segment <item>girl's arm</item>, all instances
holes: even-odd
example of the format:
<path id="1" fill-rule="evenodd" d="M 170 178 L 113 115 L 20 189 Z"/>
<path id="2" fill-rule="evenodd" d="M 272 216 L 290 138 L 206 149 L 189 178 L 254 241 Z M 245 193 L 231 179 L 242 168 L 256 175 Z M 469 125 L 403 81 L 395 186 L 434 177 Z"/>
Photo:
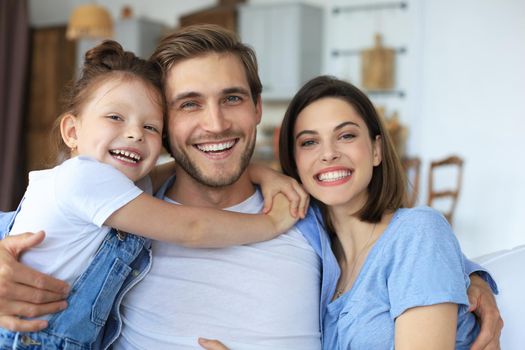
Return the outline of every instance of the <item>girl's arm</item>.
<path id="1" fill-rule="evenodd" d="M 284 232 L 294 224 L 296 219 L 291 216 L 288 209 L 289 201 L 282 195 L 277 195 L 274 201 L 272 211 L 266 215 L 260 214 L 244 214 L 209 208 L 194 207 L 172 204 L 143 193 L 111 215 L 104 224 L 124 231 L 136 233 L 152 239 L 171 242 L 190 247 L 202 247 L 213 248 L 252 243 L 271 239 Z"/>
<path id="2" fill-rule="evenodd" d="M 410 350 L 414 349 L 439 350 L 455 349 L 455 342 L 456 334 L 458 305 L 451 303 L 445 303 L 428 306 L 416 307 L 407 310 L 398 317 L 395 322 L 395 350 Z"/>
<path id="3" fill-rule="evenodd" d="M 270 168 L 259 164 L 252 163 L 248 168 L 248 175 L 253 183 L 260 185 L 264 200 L 264 207 L 263 212 L 266 213 L 272 209 L 272 200 L 275 195 L 280 192 L 286 196 L 290 202 L 290 212 L 293 217 L 297 217 L 304 218 L 308 208 L 309 200 L 309 196 L 304 190 L 302 186 L 294 179 Z"/>

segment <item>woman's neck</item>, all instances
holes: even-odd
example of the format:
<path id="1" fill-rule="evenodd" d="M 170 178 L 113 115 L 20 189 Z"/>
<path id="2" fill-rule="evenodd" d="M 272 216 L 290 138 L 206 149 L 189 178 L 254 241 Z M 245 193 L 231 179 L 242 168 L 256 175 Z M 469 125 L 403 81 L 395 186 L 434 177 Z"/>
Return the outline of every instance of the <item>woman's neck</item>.
<path id="1" fill-rule="evenodd" d="M 392 213 L 385 213 L 378 223 L 373 223 L 362 221 L 354 212 L 350 214 L 348 208 L 338 207 L 330 207 L 327 211 L 332 222 L 336 237 L 333 243 L 337 258 L 342 262 L 351 261 L 365 245 L 373 246 L 373 244 L 381 235 L 386 228 L 392 216 Z"/>

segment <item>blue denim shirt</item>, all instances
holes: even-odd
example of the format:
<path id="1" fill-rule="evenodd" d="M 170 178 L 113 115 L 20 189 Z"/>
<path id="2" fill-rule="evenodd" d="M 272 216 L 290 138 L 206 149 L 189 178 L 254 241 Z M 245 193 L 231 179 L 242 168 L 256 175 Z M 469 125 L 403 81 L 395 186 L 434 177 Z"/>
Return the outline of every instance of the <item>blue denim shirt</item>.
<path id="1" fill-rule="evenodd" d="M 119 311 L 119 306 L 125 293 L 143 278 L 151 266 L 151 260 L 150 241 L 142 237 L 111 230 L 106 236 L 89 266 L 74 283 L 68 298 L 68 308 L 58 313 L 52 315 L 47 328 L 39 332 L 11 332 L 0 328 L 0 349 L 106 349 L 119 336 L 122 322 Z M 13 225 L 16 212 L 0 213 L 0 233 L 3 239 Z"/>

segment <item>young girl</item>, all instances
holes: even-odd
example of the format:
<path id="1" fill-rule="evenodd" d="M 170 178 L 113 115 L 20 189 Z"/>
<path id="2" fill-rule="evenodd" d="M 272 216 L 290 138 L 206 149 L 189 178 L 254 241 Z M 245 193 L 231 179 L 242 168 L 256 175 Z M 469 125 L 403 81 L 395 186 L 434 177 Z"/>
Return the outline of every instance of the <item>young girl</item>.
<path id="1" fill-rule="evenodd" d="M 280 138 L 280 159 L 284 172 L 300 181 L 313 198 L 321 221 L 328 232 L 332 248 L 323 260 L 322 315 L 324 349 L 468 349 L 479 331 L 473 314 L 468 311 L 469 304 L 466 291 L 469 283 L 458 242 L 446 220 L 436 211 L 427 207 L 404 209 L 405 193 L 405 177 L 389 136 L 369 99 L 355 87 L 343 81 L 328 77 L 317 77 L 303 86 L 293 99 L 283 121 Z M 307 217 L 315 222 L 315 215 Z"/>
<path id="2" fill-rule="evenodd" d="M 82 75 L 73 87 L 66 111 L 59 119 L 60 133 L 71 158 L 52 169 L 31 172 L 29 185 L 9 235 L 44 229 L 46 233 L 45 242 L 21 256 L 22 263 L 75 285 L 68 299 L 70 311 L 48 316 L 49 328 L 41 332 L 24 334 L 0 330 L 0 347 L 31 345 L 38 345 L 44 348 L 80 348 L 93 347 L 117 294 L 128 277 L 146 271 L 133 265 L 136 257 L 144 252 L 143 247 L 149 243 L 144 238 L 126 234 L 133 232 L 152 239 L 172 242 L 183 246 L 212 248 L 244 244 L 271 239 L 291 227 L 296 220 L 288 212 L 288 200 L 277 198 L 269 215 L 250 215 L 210 209 L 173 205 L 148 195 L 161 183 L 158 172 L 151 179 L 146 176 L 153 168 L 161 151 L 164 109 L 159 68 L 152 63 L 138 58 L 113 41 L 107 41 L 86 53 Z M 283 179 L 277 185 L 272 171 L 272 193 L 278 187 L 287 186 Z M 257 179 L 265 178 L 257 167 Z"/>

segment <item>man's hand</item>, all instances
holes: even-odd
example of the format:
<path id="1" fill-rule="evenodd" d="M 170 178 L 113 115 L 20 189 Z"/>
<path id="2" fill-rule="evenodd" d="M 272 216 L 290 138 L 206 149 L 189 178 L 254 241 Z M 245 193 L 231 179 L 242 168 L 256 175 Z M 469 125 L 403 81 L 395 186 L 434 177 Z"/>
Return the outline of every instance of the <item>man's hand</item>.
<path id="1" fill-rule="evenodd" d="M 472 345 L 471 350 L 500 350 L 499 340 L 503 326 L 503 322 L 492 291 L 486 282 L 480 277 L 474 274 L 470 276 L 471 284 L 467 292 L 470 305 L 470 311 L 475 313 L 481 326 L 480 333 Z"/>
<path id="2" fill-rule="evenodd" d="M 209 350 L 229 350 L 226 346 L 219 341 L 217 340 L 213 340 L 201 338 L 198 339 L 199 345 L 201 345 L 204 349 Z"/>
<path id="3" fill-rule="evenodd" d="M 7 237 L 0 242 L 0 327 L 15 331 L 27 332 L 38 331 L 48 326 L 45 320 L 23 320 L 17 316 L 32 318 L 57 312 L 67 307 L 66 299 L 69 289 L 68 284 L 62 281 L 36 271 L 18 262 L 18 258 L 22 252 L 41 243 L 46 235 L 42 231 L 35 234 L 31 233 Z"/>

